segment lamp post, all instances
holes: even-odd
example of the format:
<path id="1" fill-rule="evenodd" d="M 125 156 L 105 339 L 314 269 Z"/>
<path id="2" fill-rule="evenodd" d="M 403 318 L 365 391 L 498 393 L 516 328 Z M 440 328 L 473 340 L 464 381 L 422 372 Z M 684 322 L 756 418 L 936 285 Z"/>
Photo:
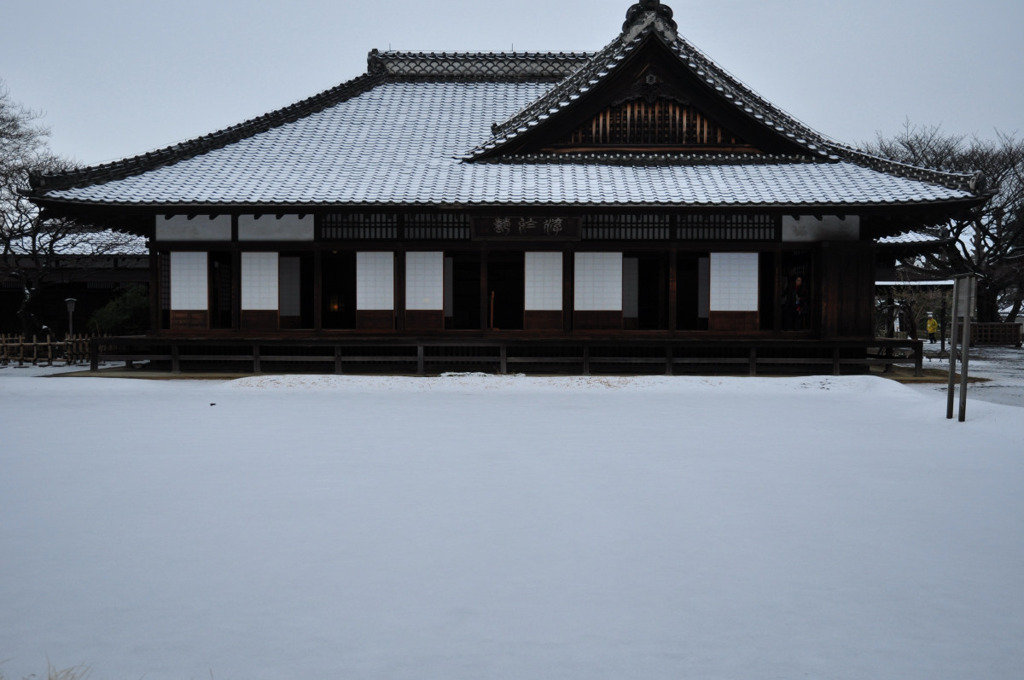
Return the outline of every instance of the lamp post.
<path id="1" fill-rule="evenodd" d="M 75 306 L 77 300 L 74 298 L 67 298 L 65 302 L 67 306 L 68 316 L 68 335 L 69 337 L 73 335 L 73 314 Z"/>

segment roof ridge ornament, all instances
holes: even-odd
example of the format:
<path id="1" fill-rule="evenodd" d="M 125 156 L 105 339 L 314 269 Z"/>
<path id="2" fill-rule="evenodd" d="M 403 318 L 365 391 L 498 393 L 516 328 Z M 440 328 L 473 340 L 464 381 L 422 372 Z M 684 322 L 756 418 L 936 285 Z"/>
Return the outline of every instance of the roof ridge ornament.
<path id="1" fill-rule="evenodd" d="M 666 38 L 673 42 L 677 37 L 678 25 L 673 19 L 673 11 L 669 6 L 661 4 L 660 0 L 641 0 L 627 9 L 626 18 L 622 29 L 625 40 L 630 41 L 636 37 L 647 26 L 653 24 L 662 31 Z"/>

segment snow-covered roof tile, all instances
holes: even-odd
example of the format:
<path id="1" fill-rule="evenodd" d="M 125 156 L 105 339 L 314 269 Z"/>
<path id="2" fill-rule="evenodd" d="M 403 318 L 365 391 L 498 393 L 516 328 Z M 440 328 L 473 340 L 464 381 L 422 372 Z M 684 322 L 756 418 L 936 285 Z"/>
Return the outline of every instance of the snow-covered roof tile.
<path id="1" fill-rule="evenodd" d="M 275 206 L 468 205 L 506 204 L 711 206 L 840 206 L 936 203 L 976 199 L 981 195 L 970 176 L 934 172 L 895 163 L 832 142 L 785 114 L 724 71 L 677 34 L 670 9 L 652 0 L 631 7 L 622 34 L 599 53 L 472 54 L 371 52 L 367 74 L 294 105 L 186 143 L 119 162 L 33 180 L 33 196 L 37 201 L 165 207 L 189 205 Z M 592 154 L 514 155 L 506 147 L 572 108 L 587 89 L 599 87 L 646 40 L 660 40 L 680 62 L 758 125 L 770 127 L 794 143 L 799 155 Z"/>
<path id="2" fill-rule="evenodd" d="M 570 158 L 528 156 L 490 163 L 463 163 L 459 151 L 487 130 L 495 115 L 508 115 L 524 102 L 532 101 L 550 86 L 542 83 L 384 83 L 353 98 L 290 123 L 270 129 L 212 151 L 134 175 L 92 185 L 49 191 L 46 196 L 52 200 L 137 205 L 211 204 L 215 203 L 273 205 L 312 204 L 335 205 L 541 202 L 558 204 L 745 205 L 892 204 L 956 200 L 972 197 L 972 192 L 885 173 L 850 162 L 809 162 L 805 159 L 758 159 L 711 156 L 706 157 L 593 155 Z"/>

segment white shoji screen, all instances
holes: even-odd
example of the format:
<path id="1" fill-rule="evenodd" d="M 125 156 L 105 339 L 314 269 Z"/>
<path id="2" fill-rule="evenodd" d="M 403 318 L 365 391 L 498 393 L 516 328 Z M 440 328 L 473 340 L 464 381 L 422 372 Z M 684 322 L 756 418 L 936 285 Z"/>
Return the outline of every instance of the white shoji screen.
<path id="1" fill-rule="evenodd" d="M 419 311 L 426 310 L 444 310 L 444 257 L 442 252 L 411 252 L 406 254 L 406 309 Z"/>
<path id="2" fill-rule="evenodd" d="M 622 264 L 622 253 L 575 253 L 575 284 L 574 307 L 576 311 L 622 311 L 622 285 L 623 281 Z"/>
<path id="3" fill-rule="evenodd" d="M 563 282 L 562 263 L 562 254 L 558 252 L 526 252 L 525 257 L 525 309 L 535 311 L 562 311 Z"/>
<path id="4" fill-rule="evenodd" d="M 171 282 L 171 310 L 208 310 L 208 281 L 207 254 L 203 252 L 172 252 L 170 256 Z"/>
<path id="5" fill-rule="evenodd" d="M 394 310 L 394 255 L 390 252 L 358 252 L 357 257 L 357 310 Z"/>
<path id="6" fill-rule="evenodd" d="M 710 257 L 710 310 L 715 311 L 758 311 L 758 253 L 712 253 Z"/>
<path id="7" fill-rule="evenodd" d="M 277 311 L 279 302 L 279 266 L 277 253 L 241 253 L 241 309 L 250 310 Z"/>

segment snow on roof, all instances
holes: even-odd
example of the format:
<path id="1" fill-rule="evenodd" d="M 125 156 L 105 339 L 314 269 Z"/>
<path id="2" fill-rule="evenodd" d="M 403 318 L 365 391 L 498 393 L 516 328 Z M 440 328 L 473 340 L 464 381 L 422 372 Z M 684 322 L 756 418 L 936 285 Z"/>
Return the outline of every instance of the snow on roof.
<path id="1" fill-rule="evenodd" d="M 677 34 L 670 9 L 650 1 L 631 7 L 622 34 L 599 53 L 462 54 L 371 52 L 366 75 L 291 106 L 201 138 L 125 161 L 32 180 L 38 200 L 91 204 L 175 206 L 202 205 L 278 206 L 283 205 L 530 205 L 785 207 L 931 204 L 979 199 L 973 178 L 898 164 L 834 143 L 792 118 L 731 76 Z M 506 156 L 489 163 L 509 141 L 571 107 L 589 89 L 598 87 L 645 40 L 661 41 L 679 65 L 709 87 L 716 97 L 798 151 L 796 157 L 685 157 L 660 154 L 578 154 L 558 158 Z"/>
<path id="2" fill-rule="evenodd" d="M 903 234 L 883 237 L 877 240 L 878 245 L 902 245 L 921 244 L 938 243 L 943 240 L 935 236 L 919 232 L 908 232 Z"/>
<path id="3" fill-rule="evenodd" d="M 611 159 L 577 163 L 520 162 L 502 163 L 464 163 L 458 156 L 489 131 L 492 120 L 509 115 L 544 92 L 549 85 L 537 83 L 441 83 L 385 83 L 335 106 L 200 155 L 122 179 L 48 192 L 46 197 L 65 201 L 118 204 L 351 204 L 398 204 L 421 205 L 485 204 L 721 205 L 725 206 L 901 204 L 968 199 L 973 193 L 880 172 L 852 163 L 771 162 L 767 164 L 733 163 L 710 159 L 703 163 L 678 165 L 638 158 L 624 164 Z"/>
<path id="4" fill-rule="evenodd" d="M 883 287 L 951 287 L 955 284 L 953 280 L 916 281 L 897 281 L 891 280 L 889 281 L 876 281 L 876 286 Z"/>

